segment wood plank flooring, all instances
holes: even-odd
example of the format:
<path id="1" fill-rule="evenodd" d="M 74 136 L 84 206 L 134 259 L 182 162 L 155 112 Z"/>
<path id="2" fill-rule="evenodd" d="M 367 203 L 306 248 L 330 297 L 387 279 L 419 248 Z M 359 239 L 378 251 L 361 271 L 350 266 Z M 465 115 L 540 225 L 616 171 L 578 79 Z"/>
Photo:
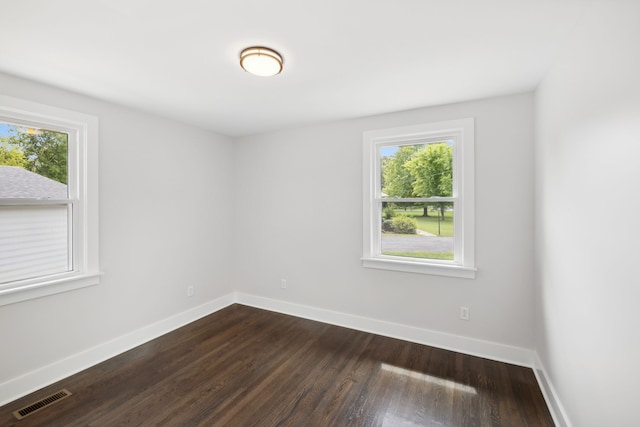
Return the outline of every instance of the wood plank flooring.
<path id="1" fill-rule="evenodd" d="M 516 366 L 262 310 L 236 304 L 0 408 L 0 425 L 5 426 L 292 426 L 450 426 L 537 427 L 554 426 L 531 369 Z M 11 413 L 63 388 L 74 394 L 19 421 Z"/>

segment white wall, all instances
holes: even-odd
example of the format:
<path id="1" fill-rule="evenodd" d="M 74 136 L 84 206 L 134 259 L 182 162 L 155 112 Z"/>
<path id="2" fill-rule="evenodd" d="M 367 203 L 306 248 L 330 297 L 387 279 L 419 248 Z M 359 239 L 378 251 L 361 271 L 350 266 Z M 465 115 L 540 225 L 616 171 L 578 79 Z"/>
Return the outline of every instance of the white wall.
<path id="1" fill-rule="evenodd" d="M 613 0 L 594 3 L 574 30 L 572 37 L 538 90 L 536 97 L 536 220 L 537 294 L 539 309 L 537 315 L 537 350 L 568 419 L 576 426 L 638 426 L 637 408 L 640 352 L 640 325 L 637 309 L 640 293 L 636 276 L 640 252 L 640 51 L 638 47 L 640 40 L 640 1 Z"/>
<path id="2" fill-rule="evenodd" d="M 135 111 L 5 75 L 0 75 L 0 90 L 3 94 L 98 116 L 100 123 L 100 261 L 104 274 L 101 285 L 29 301 L 0 307 L 0 384 L 16 377 L 224 295 L 234 290 L 230 275 L 231 208 L 232 198 L 228 178 L 231 173 L 232 143 L 228 138 Z M 186 298 L 186 285 L 195 285 L 195 297 Z"/>
<path id="3" fill-rule="evenodd" d="M 529 349 L 533 347 L 533 95 L 525 94 L 338 122 L 238 139 L 234 148 L 236 203 L 234 244 L 236 256 L 235 274 L 238 291 L 270 298 L 453 334 L 476 338 Z M 362 131 L 367 130 L 461 118 L 476 117 L 476 255 L 478 271 L 476 280 L 367 269 L 361 267 L 362 229 Z M 462 304 L 471 308 L 471 322 L 458 320 L 458 308 Z M 280 278 L 288 279 L 288 289 L 280 289 Z"/>

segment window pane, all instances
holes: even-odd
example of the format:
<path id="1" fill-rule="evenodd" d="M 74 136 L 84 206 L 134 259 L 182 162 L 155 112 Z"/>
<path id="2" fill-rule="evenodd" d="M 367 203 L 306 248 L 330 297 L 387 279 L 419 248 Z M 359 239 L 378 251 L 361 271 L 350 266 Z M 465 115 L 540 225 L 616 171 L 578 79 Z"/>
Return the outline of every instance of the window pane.
<path id="1" fill-rule="evenodd" d="M 439 141 L 426 144 L 387 146 L 379 146 L 380 170 L 380 182 L 382 197 L 412 198 L 417 197 L 452 197 L 452 184 L 453 180 L 452 173 L 453 141 Z"/>
<path id="2" fill-rule="evenodd" d="M 382 202 L 382 211 L 381 254 L 406 257 L 450 260 L 454 260 L 454 229 L 453 224 L 454 214 L 453 203 L 398 203 Z"/>
<path id="3" fill-rule="evenodd" d="M 0 198 L 61 199 L 66 199 L 68 195 L 67 186 L 68 134 L 44 129 L 36 129 L 22 126 L 0 123 L 0 188 Z"/>
<path id="4" fill-rule="evenodd" d="M 0 283 L 3 283 L 66 272 L 71 270 L 68 227 L 69 211 L 72 207 L 65 205 L 53 206 L 6 206 L 0 207 Z"/>

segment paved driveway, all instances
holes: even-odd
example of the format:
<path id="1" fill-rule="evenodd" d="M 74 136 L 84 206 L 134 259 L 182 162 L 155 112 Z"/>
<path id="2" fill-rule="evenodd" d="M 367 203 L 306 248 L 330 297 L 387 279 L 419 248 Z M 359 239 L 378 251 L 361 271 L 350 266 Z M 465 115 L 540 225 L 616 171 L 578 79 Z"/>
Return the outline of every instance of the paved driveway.
<path id="1" fill-rule="evenodd" d="M 404 251 L 415 252 L 419 251 L 430 252 L 453 252 L 453 237 L 424 236 L 418 235 L 383 235 L 381 241 L 381 246 L 382 252 L 389 251 Z"/>

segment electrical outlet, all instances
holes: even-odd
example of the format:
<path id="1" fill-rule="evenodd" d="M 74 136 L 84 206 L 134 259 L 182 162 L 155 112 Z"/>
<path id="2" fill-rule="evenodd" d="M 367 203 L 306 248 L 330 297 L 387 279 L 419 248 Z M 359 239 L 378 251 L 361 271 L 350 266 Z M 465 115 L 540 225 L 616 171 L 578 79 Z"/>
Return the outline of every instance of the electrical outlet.
<path id="1" fill-rule="evenodd" d="M 188 297 L 192 297 L 194 294 L 194 286 L 188 286 L 187 291 L 187 295 Z"/>
<path id="2" fill-rule="evenodd" d="M 287 280 L 285 279 L 281 279 L 281 289 L 286 289 L 287 287 Z"/>
<path id="3" fill-rule="evenodd" d="M 470 312 L 469 307 L 464 306 L 460 306 L 459 311 L 459 318 L 462 320 L 468 321 L 470 317 Z"/>

